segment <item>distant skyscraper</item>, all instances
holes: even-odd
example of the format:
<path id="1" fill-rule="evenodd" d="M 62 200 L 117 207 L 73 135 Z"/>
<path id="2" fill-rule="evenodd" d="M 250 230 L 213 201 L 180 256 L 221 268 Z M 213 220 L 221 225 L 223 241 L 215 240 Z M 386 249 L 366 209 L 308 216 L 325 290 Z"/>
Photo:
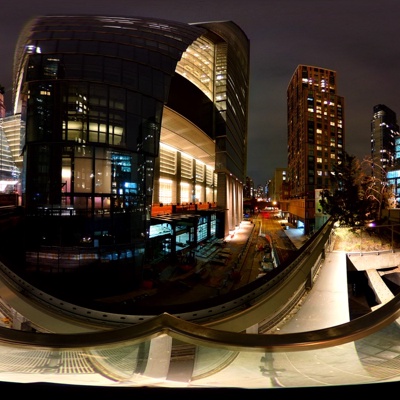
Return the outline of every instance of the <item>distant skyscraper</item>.
<path id="1" fill-rule="evenodd" d="M 374 114 L 371 123 L 371 156 L 373 161 L 372 168 L 372 175 L 380 179 L 386 180 L 391 188 L 395 198 L 395 205 L 398 209 L 400 205 L 400 142 L 399 127 L 397 123 L 397 118 L 396 113 L 384 105 L 381 104 L 374 107 Z"/>
<path id="2" fill-rule="evenodd" d="M 6 111 L 4 99 L 4 86 L 3 88 L 0 84 L 0 118 L 1 118 L 5 117 Z"/>
<path id="3" fill-rule="evenodd" d="M 7 181 L 15 181 L 18 179 L 19 175 L 18 171 L 13 160 L 11 150 L 3 129 L 3 118 L 0 118 L 0 192 L 2 192 L 3 188 L 7 186 Z"/>
<path id="4" fill-rule="evenodd" d="M 9 117 L 6 117 L 6 112 L 4 98 L 4 89 L 0 84 L 0 182 L 0 192 L 3 192 L 5 187 L 9 186 L 6 182 L 12 181 L 14 182 L 19 176 L 19 172 L 16 166 L 16 159 L 14 155 L 11 143 L 14 143 L 12 136 L 12 133 L 10 137 L 10 129 Z M 19 143 L 20 145 L 20 123 L 19 121 L 17 133 L 18 136 L 15 142 L 18 146 L 19 152 L 20 155 Z"/>
<path id="5" fill-rule="evenodd" d="M 269 186 L 269 190 L 271 201 L 279 202 L 281 199 L 285 199 L 288 197 L 287 190 L 287 168 L 276 168 L 274 172 L 274 176 Z"/>
<path id="6" fill-rule="evenodd" d="M 246 178 L 246 182 L 244 188 L 244 199 L 251 199 L 253 196 L 254 198 L 254 182 L 251 178 L 247 176 Z"/>
<path id="7" fill-rule="evenodd" d="M 20 113 L 15 115 L 8 115 L 2 119 L 1 128 L 9 146 L 11 153 L 13 162 L 17 168 L 20 173 L 22 170 L 23 159 L 22 156 L 22 145 L 24 141 L 25 130 L 21 120 Z"/>
<path id="8" fill-rule="evenodd" d="M 344 98 L 337 94 L 336 79 L 336 72 L 328 69 L 304 65 L 299 65 L 292 76 L 287 91 L 288 145 L 288 181 L 291 200 L 289 208 L 289 218 L 294 224 L 301 220 L 304 224 L 306 231 L 312 231 L 315 227 L 315 213 L 319 211 L 316 206 L 316 189 L 330 189 L 330 174 L 335 164 L 339 163 L 343 156 L 345 140 L 344 127 Z"/>
<path id="9" fill-rule="evenodd" d="M 372 175 L 380 179 L 386 179 L 386 174 L 389 169 L 394 166 L 396 157 L 395 140 L 399 133 L 399 126 L 397 123 L 397 118 L 396 113 L 382 103 L 373 107 L 373 117 L 371 123 L 371 156 L 373 161 L 372 170 Z"/>

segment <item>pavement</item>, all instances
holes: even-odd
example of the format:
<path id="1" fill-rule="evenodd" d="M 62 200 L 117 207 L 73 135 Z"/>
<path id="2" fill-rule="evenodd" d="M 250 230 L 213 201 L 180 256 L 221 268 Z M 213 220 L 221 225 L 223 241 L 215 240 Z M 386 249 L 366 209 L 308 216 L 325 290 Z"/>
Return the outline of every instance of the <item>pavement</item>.
<path id="1" fill-rule="evenodd" d="M 339 325 L 350 321 L 350 315 L 348 295 L 346 253 L 339 251 L 325 252 L 325 258 L 317 274 L 312 287 L 291 313 L 280 325 L 276 327 L 278 333 L 287 333 L 311 331 L 317 330 Z"/>

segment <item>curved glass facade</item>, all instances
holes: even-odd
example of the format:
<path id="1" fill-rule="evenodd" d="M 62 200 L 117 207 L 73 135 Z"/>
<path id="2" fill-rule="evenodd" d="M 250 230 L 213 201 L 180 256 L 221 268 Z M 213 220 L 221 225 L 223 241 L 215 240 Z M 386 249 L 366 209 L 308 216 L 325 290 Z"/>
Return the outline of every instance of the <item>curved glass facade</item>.
<path id="1" fill-rule="evenodd" d="M 39 256 L 56 252 L 58 262 L 83 265 L 98 262 L 122 261 L 134 266 L 134 278 L 140 279 L 147 239 L 149 235 L 152 204 L 171 199 L 177 203 L 216 202 L 221 209 L 230 211 L 220 219 L 220 236 L 225 235 L 240 222 L 242 215 L 241 206 L 236 209 L 231 205 L 240 203 L 246 165 L 247 111 L 229 120 L 227 98 L 242 98 L 247 105 L 248 87 L 248 67 L 241 76 L 233 79 L 237 93 L 230 95 L 224 72 L 237 69 L 237 63 L 248 65 L 248 40 L 234 23 L 191 24 L 144 18 L 127 18 L 88 16 L 43 16 L 30 21 L 21 34 L 16 54 L 14 101 L 16 114 L 20 111 L 26 130 L 23 146 L 24 161 L 22 185 L 22 204 L 26 212 L 25 242 L 28 262 L 36 262 Z M 186 156 L 192 164 L 186 178 L 174 180 L 173 186 L 160 171 L 160 142 L 173 147 L 178 159 L 175 166 L 184 174 Z M 196 144 L 189 147 L 171 139 L 162 140 L 162 130 L 171 130 L 186 143 Z M 188 122 L 183 132 L 173 126 L 180 120 Z M 166 104 L 171 111 L 172 119 L 162 120 Z M 237 58 L 232 51 L 238 47 L 244 49 Z M 212 177 L 208 184 L 202 176 L 207 174 Z M 200 160 L 204 153 L 208 160 Z M 220 160 L 215 172 L 216 159 Z"/>
<path id="2" fill-rule="evenodd" d="M 193 83 L 212 100 L 214 96 L 214 71 L 215 47 L 213 43 L 202 36 L 194 42 L 183 54 L 182 57 L 177 66 L 176 72 L 182 75 Z"/>

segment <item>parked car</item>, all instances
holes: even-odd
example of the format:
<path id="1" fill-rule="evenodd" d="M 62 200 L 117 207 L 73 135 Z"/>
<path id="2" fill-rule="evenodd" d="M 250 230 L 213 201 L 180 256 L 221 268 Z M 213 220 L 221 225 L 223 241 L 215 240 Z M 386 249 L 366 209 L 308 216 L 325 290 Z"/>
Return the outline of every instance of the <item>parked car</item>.
<path id="1" fill-rule="evenodd" d="M 274 268 L 274 264 L 271 262 L 266 262 L 262 261 L 261 264 L 262 270 L 265 272 L 272 271 Z"/>
<path id="2" fill-rule="evenodd" d="M 265 255 L 264 255 L 262 259 L 263 262 L 272 262 L 272 258 L 270 253 Z"/>

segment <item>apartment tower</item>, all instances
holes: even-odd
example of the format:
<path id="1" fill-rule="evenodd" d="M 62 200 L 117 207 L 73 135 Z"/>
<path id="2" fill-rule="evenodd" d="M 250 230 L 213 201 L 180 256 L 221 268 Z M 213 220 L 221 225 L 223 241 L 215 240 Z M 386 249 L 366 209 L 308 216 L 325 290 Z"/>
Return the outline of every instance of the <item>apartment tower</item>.
<path id="1" fill-rule="evenodd" d="M 318 203 L 320 189 L 331 189 L 330 175 L 334 165 L 341 162 L 345 150 L 344 113 L 344 98 L 337 94 L 337 79 L 335 71 L 319 67 L 304 65 L 298 65 L 290 81 L 287 91 L 288 154 L 288 180 L 290 201 L 288 205 L 288 217 L 292 223 L 298 225 L 301 221 L 306 232 L 311 232 L 319 228 L 320 210 Z"/>

